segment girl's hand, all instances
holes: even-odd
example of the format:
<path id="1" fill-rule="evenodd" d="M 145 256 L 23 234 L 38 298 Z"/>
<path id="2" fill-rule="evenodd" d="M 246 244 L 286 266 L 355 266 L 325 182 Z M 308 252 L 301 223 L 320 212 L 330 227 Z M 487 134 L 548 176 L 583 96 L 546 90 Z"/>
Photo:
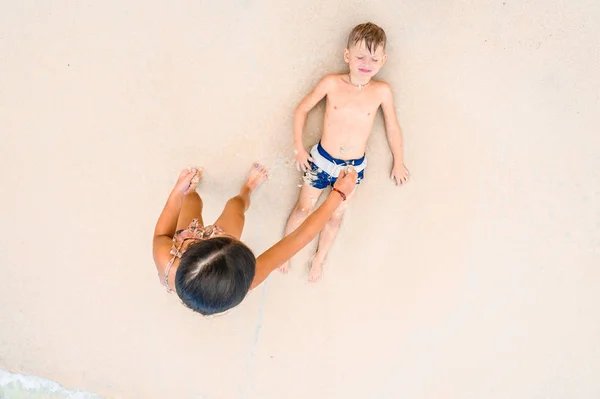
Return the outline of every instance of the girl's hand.
<path id="1" fill-rule="evenodd" d="M 185 169 L 181 172 L 173 190 L 173 191 L 178 193 L 182 195 L 186 195 L 191 192 L 195 191 L 204 171 L 200 168 L 192 168 L 190 169 Z"/>
<path id="2" fill-rule="evenodd" d="M 358 179 L 358 174 L 352 166 L 348 166 L 341 172 L 334 186 L 338 190 L 339 190 L 347 196 L 353 191 L 357 183 Z"/>
<path id="3" fill-rule="evenodd" d="M 301 149 L 296 148 L 294 151 L 295 156 L 296 168 L 305 172 L 310 169 L 310 166 L 309 161 L 314 162 L 313 158 L 310 155 L 304 148 L 299 148 Z"/>

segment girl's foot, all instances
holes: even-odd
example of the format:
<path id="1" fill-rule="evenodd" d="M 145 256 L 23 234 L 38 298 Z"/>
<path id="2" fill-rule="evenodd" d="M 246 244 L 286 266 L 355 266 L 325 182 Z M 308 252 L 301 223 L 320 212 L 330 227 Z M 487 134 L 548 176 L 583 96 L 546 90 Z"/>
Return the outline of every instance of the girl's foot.
<path id="1" fill-rule="evenodd" d="M 278 268 L 278 270 L 282 273 L 288 273 L 289 269 L 289 261 L 288 261 Z"/>
<path id="2" fill-rule="evenodd" d="M 195 193 L 197 186 L 202 177 L 204 172 L 203 168 L 192 167 L 187 169 L 182 170 L 175 186 L 175 190 L 185 195 Z M 190 176 L 193 172 L 194 176 Z"/>
<path id="3" fill-rule="evenodd" d="M 308 279 L 309 282 L 316 282 L 321 279 L 322 275 L 322 270 L 324 262 L 320 259 L 314 254 L 310 262 L 310 267 Z"/>
<path id="4" fill-rule="evenodd" d="M 191 178 L 190 184 L 188 190 L 188 192 L 194 192 L 203 176 L 204 172 L 204 168 L 200 167 L 195 167 L 196 171 L 196 173 L 192 179 Z"/>
<path id="5" fill-rule="evenodd" d="M 248 193 L 251 194 L 260 187 L 260 186 L 268 177 L 267 169 L 262 165 L 256 162 L 251 169 L 245 183 L 244 184 L 243 189 L 248 190 Z"/>

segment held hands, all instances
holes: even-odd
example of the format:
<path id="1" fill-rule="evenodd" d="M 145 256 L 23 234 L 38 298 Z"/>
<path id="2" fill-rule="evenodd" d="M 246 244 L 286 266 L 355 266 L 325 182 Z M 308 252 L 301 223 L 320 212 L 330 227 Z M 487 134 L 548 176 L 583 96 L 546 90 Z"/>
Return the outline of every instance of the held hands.
<path id="1" fill-rule="evenodd" d="M 191 192 L 195 191 L 204 171 L 202 168 L 194 168 L 189 169 L 185 169 L 181 172 L 173 190 L 175 192 L 182 195 L 186 195 Z"/>
<path id="2" fill-rule="evenodd" d="M 392 169 L 390 178 L 395 181 L 396 186 L 406 183 L 409 177 L 409 173 L 403 163 L 401 163 L 397 164 L 395 163 Z"/>
<path id="3" fill-rule="evenodd" d="M 300 171 L 306 172 L 306 170 L 310 169 L 310 166 L 309 161 L 314 162 L 313 158 L 310 155 L 303 147 L 299 148 L 294 149 L 296 168 Z"/>
<path id="4" fill-rule="evenodd" d="M 334 188 L 342 192 L 346 196 L 350 195 L 354 189 L 357 183 L 358 179 L 358 174 L 352 166 L 348 166 L 341 172 L 337 180 L 334 185 Z"/>

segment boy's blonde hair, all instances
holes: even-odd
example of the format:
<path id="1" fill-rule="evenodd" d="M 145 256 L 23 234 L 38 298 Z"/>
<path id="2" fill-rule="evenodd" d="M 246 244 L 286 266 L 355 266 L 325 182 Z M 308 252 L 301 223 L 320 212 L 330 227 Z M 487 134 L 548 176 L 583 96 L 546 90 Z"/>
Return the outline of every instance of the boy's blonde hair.
<path id="1" fill-rule="evenodd" d="M 378 26 L 370 22 L 358 25 L 351 30 L 348 39 L 347 48 L 349 48 L 353 45 L 360 43 L 364 40 L 367 48 L 370 52 L 375 51 L 381 45 L 385 51 L 387 38 L 384 30 Z"/>

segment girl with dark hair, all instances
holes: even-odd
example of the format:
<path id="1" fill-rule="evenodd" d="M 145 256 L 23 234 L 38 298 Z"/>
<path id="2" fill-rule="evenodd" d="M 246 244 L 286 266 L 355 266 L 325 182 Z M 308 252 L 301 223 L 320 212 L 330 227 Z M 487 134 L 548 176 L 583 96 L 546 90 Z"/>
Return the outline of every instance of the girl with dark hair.
<path id="1" fill-rule="evenodd" d="M 354 189 L 358 176 L 354 168 L 348 167 L 340 176 L 327 199 L 293 232 L 278 242 L 258 257 L 240 240 L 245 220 L 245 213 L 250 205 L 250 195 L 267 179 L 267 171 L 262 165 L 254 164 L 238 195 L 228 200 L 222 213 L 213 225 L 204 226 L 202 216 L 203 203 L 196 190 L 198 183 L 202 177 L 203 170 L 194 168 L 182 171 L 156 224 L 153 240 L 153 256 L 161 282 L 169 292 L 175 292 L 187 307 L 204 315 L 212 315 L 224 312 L 238 305 L 250 290 L 262 283 L 271 272 L 284 263 L 305 246 L 319 233 L 338 207 Z"/>

